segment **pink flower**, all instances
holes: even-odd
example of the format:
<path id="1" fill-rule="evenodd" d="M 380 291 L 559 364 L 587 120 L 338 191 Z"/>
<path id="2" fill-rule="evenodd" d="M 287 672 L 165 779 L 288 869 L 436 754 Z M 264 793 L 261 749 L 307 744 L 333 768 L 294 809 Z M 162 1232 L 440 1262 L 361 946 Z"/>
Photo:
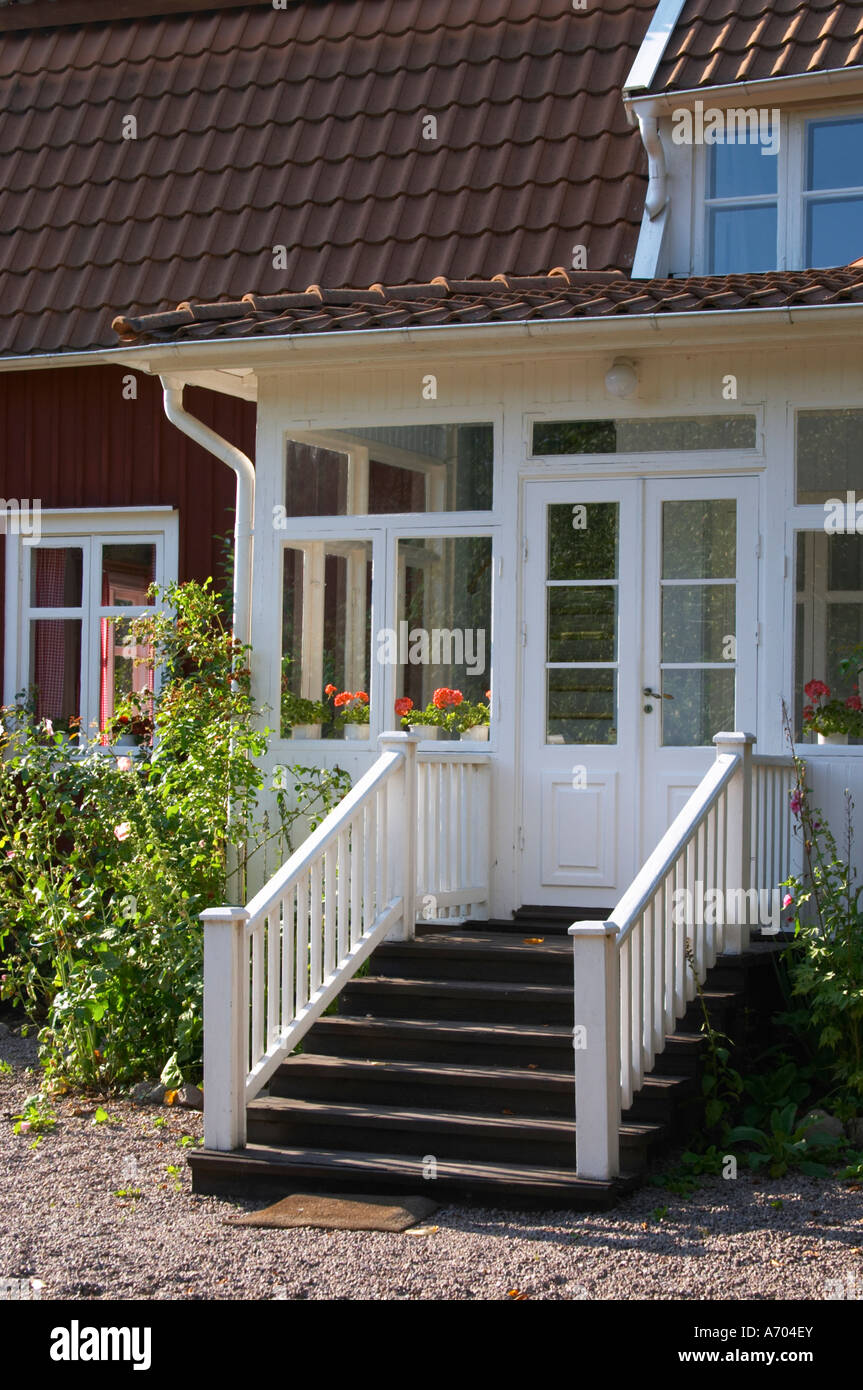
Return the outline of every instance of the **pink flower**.
<path id="1" fill-rule="evenodd" d="M 43 722 L 45 732 L 50 736 L 54 736 L 54 728 L 52 720 L 46 717 Z"/>
<path id="2" fill-rule="evenodd" d="M 126 756 L 116 758 L 117 769 L 121 771 L 132 771 L 132 761 L 130 757 Z"/>
<path id="3" fill-rule="evenodd" d="M 786 908 L 793 903 L 793 896 L 790 894 L 786 894 L 783 900 L 783 908 Z"/>
<path id="4" fill-rule="evenodd" d="M 802 797 L 799 789 L 795 789 L 791 794 L 790 803 L 790 808 L 793 814 L 800 816 L 802 808 Z"/>
<path id="5" fill-rule="evenodd" d="M 114 833 L 119 842 L 125 841 L 128 837 L 131 831 L 131 826 L 129 822 L 124 822 L 114 827 Z"/>
<path id="6" fill-rule="evenodd" d="M 852 695 L 846 699 L 845 704 L 848 709 L 856 711 L 863 711 L 863 702 L 861 699 L 860 695 Z"/>

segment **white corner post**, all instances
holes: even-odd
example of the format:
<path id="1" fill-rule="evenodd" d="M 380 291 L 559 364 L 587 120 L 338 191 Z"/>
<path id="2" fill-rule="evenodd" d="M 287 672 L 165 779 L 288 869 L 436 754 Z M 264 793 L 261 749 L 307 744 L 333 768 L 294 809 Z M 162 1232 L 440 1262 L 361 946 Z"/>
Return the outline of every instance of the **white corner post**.
<path id="1" fill-rule="evenodd" d="M 728 784 L 726 805 L 725 882 L 725 918 L 724 951 L 731 955 L 741 954 L 749 948 L 753 908 L 750 901 L 752 869 L 752 750 L 756 740 L 753 734 L 742 732 L 720 732 L 713 737 L 717 758 L 726 755 L 737 756 L 740 760 L 734 776 Z"/>
<path id="2" fill-rule="evenodd" d="M 244 907 L 212 907 L 199 914 L 204 928 L 204 1139 L 206 1149 L 231 1151 L 244 1146 L 246 1138 L 246 1111 L 245 1098 L 247 1069 L 249 1002 L 249 974 L 245 943 L 245 930 L 249 915 Z"/>
<path id="3" fill-rule="evenodd" d="M 574 1052 L 576 1127 L 576 1167 L 578 1178 L 609 1180 L 620 1172 L 619 1133 L 621 1115 L 620 1032 L 620 972 L 616 925 L 612 922 L 580 921 L 568 928 L 573 942 L 574 985 Z"/>
<path id="4" fill-rule="evenodd" d="M 414 939 L 416 920 L 417 838 L 418 817 L 417 796 L 417 746 L 422 736 L 406 731 L 389 731 L 378 736 L 380 753 L 395 752 L 403 756 L 400 775 L 389 779 L 387 813 L 391 883 L 389 887 L 389 898 L 401 896 L 403 900 L 402 919 L 387 939 L 394 940 L 409 940 Z"/>

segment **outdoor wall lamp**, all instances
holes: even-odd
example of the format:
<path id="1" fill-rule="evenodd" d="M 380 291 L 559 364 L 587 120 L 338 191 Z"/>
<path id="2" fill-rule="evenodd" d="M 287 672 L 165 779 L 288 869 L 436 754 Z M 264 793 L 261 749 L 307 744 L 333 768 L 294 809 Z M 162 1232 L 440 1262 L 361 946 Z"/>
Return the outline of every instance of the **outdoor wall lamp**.
<path id="1" fill-rule="evenodd" d="M 625 398 L 633 395 L 638 386 L 638 376 L 635 363 L 631 359 L 625 358 L 616 358 L 605 376 L 605 387 L 608 394 L 620 398 Z"/>

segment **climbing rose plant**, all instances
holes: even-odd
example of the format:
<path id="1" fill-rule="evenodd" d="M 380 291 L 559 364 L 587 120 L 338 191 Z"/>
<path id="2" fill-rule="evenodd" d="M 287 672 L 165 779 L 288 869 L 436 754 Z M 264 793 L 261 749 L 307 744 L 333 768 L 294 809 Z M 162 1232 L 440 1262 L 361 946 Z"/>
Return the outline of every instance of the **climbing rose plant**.
<path id="1" fill-rule="evenodd" d="M 133 642 L 152 649 L 165 681 L 152 699 L 157 738 L 142 745 L 134 758 L 106 752 L 99 732 L 89 739 L 54 730 L 50 720 L 38 721 L 25 701 L 0 711 L 0 998 L 13 1001 L 40 1024 L 40 1052 L 50 1079 L 103 1087 L 159 1075 L 168 1063 L 188 1080 L 199 1079 L 202 1054 L 202 909 L 229 901 L 246 900 L 248 868 L 259 858 L 269 871 L 291 851 L 291 829 L 299 817 L 314 826 L 351 785 L 346 772 L 296 768 L 284 770 L 275 794 L 278 811 L 274 827 L 257 807 L 264 780 L 259 764 L 269 738 L 250 694 L 249 652 L 234 640 L 221 603 L 208 581 L 153 591 L 164 606 L 131 623 Z M 137 721 L 142 711 L 131 705 L 117 713 Z"/>

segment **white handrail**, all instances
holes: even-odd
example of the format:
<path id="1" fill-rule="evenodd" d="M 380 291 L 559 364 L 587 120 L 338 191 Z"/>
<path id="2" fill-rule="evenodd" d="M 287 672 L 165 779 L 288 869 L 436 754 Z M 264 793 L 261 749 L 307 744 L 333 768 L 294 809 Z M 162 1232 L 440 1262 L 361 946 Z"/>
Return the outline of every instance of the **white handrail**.
<path id="1" fill-rule="evenodd" d="M 572 925 L 575 977 L 576 1164 L 579 1176 L 606 1179 L 619 1173 L 619 1120 L 679 1020 L 720 952 L 739 953 L 748 947 L 750 927 L 764 891 L 778 894 L 778 886 L 789 871 L 791 834 L 790 792 L 795 772 L 790 758 L 752 756 L 753 735 L 723 732 L 714 737 L 717 758 L 605 922 L 580 922 Z"/>
<path id="2" fill-rule="evenodd" d="M 210 1148 L 230 1151 L 245 1144 L 246 1107 L 378 944 L 387 937 L 411 938 L 420 906 L 424 916 L 458 921 L 458 913 L 488 916 L 489 866 L 490 765 L 487 753 L 425 753 L 418 768 L 418 736 L 399 732 L 380 736 L 380 756 L 348 794 L 245 907 L 211 908 L 204 912 L 204 1040 L 205 1144 Z"/>

